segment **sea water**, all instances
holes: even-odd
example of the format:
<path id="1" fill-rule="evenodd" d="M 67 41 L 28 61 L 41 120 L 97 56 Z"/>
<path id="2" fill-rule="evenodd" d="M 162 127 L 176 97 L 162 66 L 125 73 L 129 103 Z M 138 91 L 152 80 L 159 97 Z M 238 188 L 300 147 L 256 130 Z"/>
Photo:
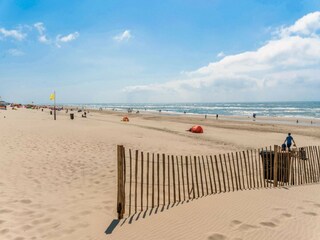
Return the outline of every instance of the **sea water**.
<path id="1" fill-rule="evenodd" d="M 160 103 L 106 103 L 92 104 L 88 103 L 78 104 L 69 104 L 69 105 L 87 108 L 101 109 L 110 109 L 114 110 L 127 111 L 130 109 L 134 112 L 138 111 L 141 112 L 145 111 L 154 112 L 159 112 L 175 114 L 200 114 L 234 116 L 251 116 L 255 113 L 258 118 L 259 116 L 274 117 L 310 118 L 320 118 L 320 101 L 311 101 L 309 102 L 266 102 L 244 103 L 237 102 L 231 103 Z"/>

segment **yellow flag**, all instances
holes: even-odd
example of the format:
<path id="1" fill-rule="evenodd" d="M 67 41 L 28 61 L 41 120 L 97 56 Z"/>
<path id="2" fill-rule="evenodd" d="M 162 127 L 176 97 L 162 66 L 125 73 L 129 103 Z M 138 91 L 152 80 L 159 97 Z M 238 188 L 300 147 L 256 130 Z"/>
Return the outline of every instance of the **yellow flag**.
<path id="1" fill-rule="evenodd" d="M 54 100 L 55 98 L 55 94 L 51 94 L 50 96 L 50 100 Z"/>

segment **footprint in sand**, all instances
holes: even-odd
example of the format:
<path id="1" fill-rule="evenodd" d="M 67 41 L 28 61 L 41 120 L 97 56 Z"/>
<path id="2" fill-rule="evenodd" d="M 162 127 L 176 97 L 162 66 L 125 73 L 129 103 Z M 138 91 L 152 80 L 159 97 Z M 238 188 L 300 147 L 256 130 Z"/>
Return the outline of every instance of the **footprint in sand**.
<path id="1" fill-rule="evenodd" d="M 32 202 L 32 201 L 28 199 L 23 199 L 19 201 L 22 203 L 27 204 L 33 203 Z"/>
<path id="2" fill-rule="evenodd" d="M 211 240 L 225 240 L 228 238 L 226 236 L 218 233 L 215 233 L 211 235 L 206 239 Z"/>
<path id="3" fill-rule="evenodd" d="M 27 231 L 33 228 L 33 227 L 29 225 L 25 225 L 20 228 L 24 231 Z"/>
<path id="4" fill-rule="evenodd" d="M 79 214 L 83 215 L 87 215 L 91 214 L 91 211 L 90 211 L 86 210 L 88 211 L 83 211 Z"/>
<path id="5" fill-rule="evenodd" d="M 9 229 L 4 229 L 0 230 L 0 235 L 4 235 L 9 232 Z"/>
<path id="6" fill-rule="evenodd" d="M 13 210 L 5 209 L 1 209 L 0 212 L 0 214 L 7 213 L 11 213 L 12 211 Z"/>
<path id="7" fill-rule="evenodd" d="M 314 203 L 314 206 L 320 208 L 320 204 L 316 203 Z"/>
<path id="8" fill-rule="evenodd" d="M 292 217 L 292 215 L 288 213 L 282 213 L 281 216 L 288 218 Z"/>
<path id="9" fill-rule="evenodd" d="M 279 211 L 284 210 L 286 209 L 280 208 L 272 208 L 272 210 Z"/>
<path id="10" fill-rule="evenodd" d="M 235 220 L 231 221 L 230 225 L 233 227 L 235 227 L 241 224 L 242 222 L 238 220 Z"/>
<path id="11" fill-rule="evenodd" d="M 302 212 L 306 215 L 312 216 L 316 216 L 319 214 L 312 212 Z"/>
<path id="12" fill-rule="evenodd" d="M 273 228 L 277 227 L 278 225 L 272 222 L 260 222 L 260 225 L 268 227 Z"/>
<path id="13" fill-rule="evenodd" d="M 238 228 L 239 230 L 244 231 L 249 231 L 259 228 L 259 226 L 258 226 L 247 224 L 243 223 L 245 224 L 241 224 Z"/>
<path id="14" fill-rule="evenodd" d="M 80 228 L 85 228 L 89 226 L 89 223 L 81 223 L 76 226 Z"/>
<path id="15" fill-rule="evenodd" d="M 24 240 L 26 238 L 22 237 L 16 237 L 12 240 Z"/>

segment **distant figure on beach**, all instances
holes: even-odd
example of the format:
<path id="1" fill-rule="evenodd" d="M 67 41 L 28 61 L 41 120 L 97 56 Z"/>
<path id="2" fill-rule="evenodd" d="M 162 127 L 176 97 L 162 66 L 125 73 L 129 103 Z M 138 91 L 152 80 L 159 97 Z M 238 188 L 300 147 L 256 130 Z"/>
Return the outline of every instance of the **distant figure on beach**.
<path id="1" fill-rule="evenodd" d="M 159 113 L 161 113 L 161 109 L 160 108 Z"/>
<path id="2" fill-rule="evenodd" d="M 217 113 L 216 115 L 216 119 L 218 120 L 218 116 L 219 117 Z"/>
<path id="3" fill-rule="evenodd" d="M 297 125 L 299 122 L 297 119 L 296 121 Z"/>
<path id="4" fill-rule="evenodd" d="M 256 115 L 257 114 L 253 113 L 253 119 L 255 122 Z"/>
<path id="5" fill-rule="evenodd" d="M 186 114 L 186 111 L 184 111 L 184 114 Z"/>
<path id="6" fill-rule="evenodd" d="M 288 133 L 288 135 L 285 140 L 284 143 L 285 144 L 286 142 L 288 150 L 291 151 L 290 147 L 291 147 L 293 141 L 295 147 L 296 145 L 296 144 L 292 136 L 291 137 L 291 133 Z"/>
<path id="7" fill-rule="evenodd" d="M 205 119 L 207 119 L 207 114 L 205 114 Z"/>

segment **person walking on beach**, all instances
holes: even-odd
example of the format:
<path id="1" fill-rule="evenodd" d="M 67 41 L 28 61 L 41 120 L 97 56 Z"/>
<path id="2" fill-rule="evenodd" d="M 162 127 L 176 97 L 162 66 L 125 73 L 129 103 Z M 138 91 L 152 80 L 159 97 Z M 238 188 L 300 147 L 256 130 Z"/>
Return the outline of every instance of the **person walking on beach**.
<path id="1" fill-rule="evenodd" d="M 289 151 L 291 151 L 290 147 L 291 147 L 293 141 L 295 147 L 296 145 L 296 144 L 292 136 L 291 137 L 291 133 L 288 133 L 288 135 L 285 140 L 284 143 L 284 144 L 287 143 L 287 147 Z"/>

